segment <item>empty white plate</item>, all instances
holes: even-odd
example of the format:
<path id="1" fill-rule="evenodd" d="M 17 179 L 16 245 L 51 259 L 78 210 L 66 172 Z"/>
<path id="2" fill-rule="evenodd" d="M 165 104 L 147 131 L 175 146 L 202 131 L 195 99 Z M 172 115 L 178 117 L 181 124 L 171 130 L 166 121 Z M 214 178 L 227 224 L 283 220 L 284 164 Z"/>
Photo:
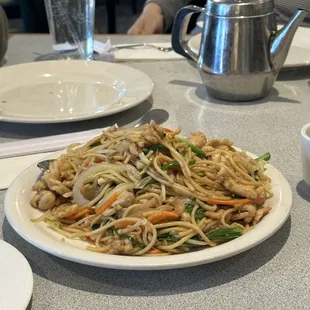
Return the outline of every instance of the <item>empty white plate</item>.
<path id="1" fill-rule="evenodd" d="M 28 262 L 22 254 L 15 248 L 2 240 L 0 240 L 0 305 L 0 309 L 17 310 L 26 309 L 30 301 L 33 288 L 33 277 L 31 268 Z"/>
<path id="2" fill-rule="evenodd" d="M 283 67 L 286 68 L 292 68 L 306 66 L 310 65 L 310 28 L 303 27 L 299 27 L 297 30 L 293 40 L 287 57 Z M 201 38 L 201 34 L 199 34 L 191 37 L 188 43 L 190 48 L 194 53 L 198 55 L 199 53 Z M 198 27 L 203 27 L 203 22 L 199 21 L 197 24 Z M 280 29 L 283 26 L 279 26 Z"/>
<path id="3" fill-rule="evenodd" d="M 153 91 L 153 82 L 145 73 L 130 67 L 114 63 L 72 60 L 63 60 L 61 61 L 50 61 L 24 64 L 6 67 L 1 69 L 0 84 L 0 120 L 12 122 L 31 123 L 54 123 L 75 121 L 96 118 L 113 114 L 132 108 L 148 98 Z"/>

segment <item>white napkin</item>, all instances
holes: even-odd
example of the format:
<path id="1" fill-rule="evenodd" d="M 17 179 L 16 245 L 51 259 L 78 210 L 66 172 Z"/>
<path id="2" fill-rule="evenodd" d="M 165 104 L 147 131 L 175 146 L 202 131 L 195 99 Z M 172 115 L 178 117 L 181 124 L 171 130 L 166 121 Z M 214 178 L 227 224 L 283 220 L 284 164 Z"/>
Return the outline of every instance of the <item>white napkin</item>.
<path id="1" fill-rule="evenodd" d="M 4 158 L 14 157 L 47 152 L 65 149 L 69 145 L 73 143 L 84 143 L 90 140 L 101 133 L 108 128 L 101 128 L 99 129 L 95 129 L 84 131 L 77 132 L 44 137 L 40 138 L 36 138 L 19 141 L 5 143 L 1 144 L 0 155 L 0 160 Z"/>
<path id="2" fill-rule="evenodd" d="M 15 142 L 10 142 L 1 144 L 0 155 L 0 169 L 1 173 L 0 184 L 0 190 L 8 188 L 12 182 L 24 169 L 48 156 L 57 150 L 62 150 L 72 143 L 85 143 L 98 135 L 108 128 L 100 128 L 102 129 L 97 129 L 51 136 L 40 138 L 29 139 Z"/>
<path id="3" fill-rule="evenodd" d="M 115 57 L 113 49 L 113 47 L 109 38 L 104 42 L 105 43 L 94 40 L 94 51 L 98 53 L 99 55 L 100 56 L 95 55 L 95 60 L 106 61 L 110 62 L 114 62 L 115 61 Z"/>
<path id="4" fill-rule="evenodd" d="M 0 190 L 3 190 L 8 188 L 14 180 L 24 169 L 37 162 L 48 156 L 54 152 L 48 152 L 46 153 L 42 153 L 16 157 L 0 159 L 0 169 L 1 173 L 0 184 Z"/>
<path id="5" fill-rule="evenodd" d="M 131 44 L 120 44 L 112 46 L 109 39 L 105 43 L 97 41 L 94 42 L 94 50 L 100 54 L 100 60 L 107 60 L 104 58 L 111 58 L 111 53 L 113 53 L 113 56 L 116 61 L 126 61 L 130 60 L 135 61 L 168 60 L 177 60 L 184 59 L 184 57 L 178 54 L 173 51 L 167 52 L 160 51 L 154 48 L 147 48 L 142 46 L 140 47 L 122 49 L 118 50 L 117 48 L 125 45 L 127 46 Z M 171 43 L 167 42 L 162 43 L 150 43 L 150 44 L 161 47 L 171 47 Z M 136 45 L 136 43 L 130 45 Z M 143 42 L 140 43 L 143 44 Z"/>

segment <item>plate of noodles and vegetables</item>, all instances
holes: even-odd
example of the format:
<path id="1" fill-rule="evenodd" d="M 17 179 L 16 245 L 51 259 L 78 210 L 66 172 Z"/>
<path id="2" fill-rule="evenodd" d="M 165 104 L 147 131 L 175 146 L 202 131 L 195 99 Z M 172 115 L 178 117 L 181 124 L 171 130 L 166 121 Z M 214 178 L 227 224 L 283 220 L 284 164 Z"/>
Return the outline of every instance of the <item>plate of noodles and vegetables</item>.
<path id="1" fill-rule="evenodd" d="M 120 128 L 113 126 L 84 145 L 75 144 L 68 147 L 66 151 L 54 154 L 49 169 L 42 174 L 35 164 L 25 170 L 11 185 L 5 199 L 5 213 L 12 227 L 25 239 L 42 250 L 65 259 L 90 265 L 120 269 L 167 269 L 185 267 L 212 262 L 240 253 L 264 241 L 281 227 L 289 215 L 292 199 L 290 187 L 283 175 L 269 163 L 270 153 L 258 157 L 234 147 L 229 139 L 208 139 L 203 132 L 194 132 L 188 137 L 182 136 L 180 129 L 174 130 L 162 127 L 152 121 L 142 126 L 134 128 Z"/>

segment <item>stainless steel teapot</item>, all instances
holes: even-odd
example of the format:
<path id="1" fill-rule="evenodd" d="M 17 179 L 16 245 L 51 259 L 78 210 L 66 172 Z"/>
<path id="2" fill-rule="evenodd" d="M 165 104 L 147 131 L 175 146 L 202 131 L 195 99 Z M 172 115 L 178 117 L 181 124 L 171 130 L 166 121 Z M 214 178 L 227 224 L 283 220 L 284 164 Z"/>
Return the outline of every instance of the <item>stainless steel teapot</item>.
<path id="1" fill-rule="evenodd" d="M 205 8 L 190 6 L 185 7 L 178 12 L 174 24 L 172 34 L 172 44 L 174 51 L 197 62 L 197 66 L 207 90 L 209 96 L 228 101 L 249 101 L 265 97 L 271 89 L 286 58 L 294 35 L 298 27 L 309 12 L 298 10 L 292 18 L 281 30 L 277 31 L 276 14 L 273 0 L 208 0 Z M 199 55 L 195 54 L 189 47 L 186 40 L 186 35 L 189 22 L 192 15 L 197 12 L 204 14 L 204 24 Z"/>

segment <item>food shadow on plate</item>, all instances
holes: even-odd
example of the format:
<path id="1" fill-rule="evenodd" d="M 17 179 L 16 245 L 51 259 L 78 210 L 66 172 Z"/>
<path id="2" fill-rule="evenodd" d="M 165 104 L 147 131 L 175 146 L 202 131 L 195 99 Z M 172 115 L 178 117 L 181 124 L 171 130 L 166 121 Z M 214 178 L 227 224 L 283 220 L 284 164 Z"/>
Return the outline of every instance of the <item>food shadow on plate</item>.
<path id="1" fill-rule="evenodd" d="M 81 121 L 66 123 L 42 124 L 28 124 L 18 123 L 0 122 L 0 129 L 2 137 L 15 139 L 24 138 L 33 138 L 61 134 L 77 132 L 81 131 L 107 127 L 117 123 L 120 126 L 133 124 L 137 121 L 153 107 L 153 98 L 149 97 L 147 100 L 137 106 L 122 112 L 104 117 Z"/>
<path id="2" fill-rule="evenodd" d="M 299 196 L 305 200 L 309 202 L 310 202 L 310 192 L 309 187 L 304 180 L 300 180 L 302 181 L 299 181 L 296 187 L 296 190 Z"/>
<path id="3" fill-rule="evenodd" d="M 231 102 L 219 100 L 208 96 L 205 86 L 201 83 L 179 80 L 174 80 L 169 83 L 177 85 L 190 87 L 195 88 L 194 95 L 202 101 L 210 103 L 219 105 L 240 106 L 246 106 L 262 104 L 269 102 L 274 102 L 285 103 L 283 102 L 292 103 L 300 103 L 300 101 L 280 96 L 280 93 L 274 86 L 271 90 L 267 96 L 258 100 L 248 101 Z M 194 100 L 196 98 L 191 98 Z"/>
<path id="4" fill-rule="evenodd" d="M 232 282 L 237 279 L 244 277 L 260 268 L 271 260 L 280 252 L 289 236 L 291 228 L 291 219 L 289 218 L 279 231 L 261 244 L 245 252 L 218 262 L 199 266 L 180 269 L 157 271 L 133 271 L 106 269 L 97 267 L 88 266 L 68 261 L 55 257 L 36 248 L 25 241 L 13 230 L 6 219 L 3 224 L 3 234 L 4 240 L 10 243 L 23 253 L 28 260 L 32 268 L 33 272 L 39 276 L 59 284 L 65 286 L 80 290 L 99 294 L 121 296 L 163 296 L 203 290 Z"/>

